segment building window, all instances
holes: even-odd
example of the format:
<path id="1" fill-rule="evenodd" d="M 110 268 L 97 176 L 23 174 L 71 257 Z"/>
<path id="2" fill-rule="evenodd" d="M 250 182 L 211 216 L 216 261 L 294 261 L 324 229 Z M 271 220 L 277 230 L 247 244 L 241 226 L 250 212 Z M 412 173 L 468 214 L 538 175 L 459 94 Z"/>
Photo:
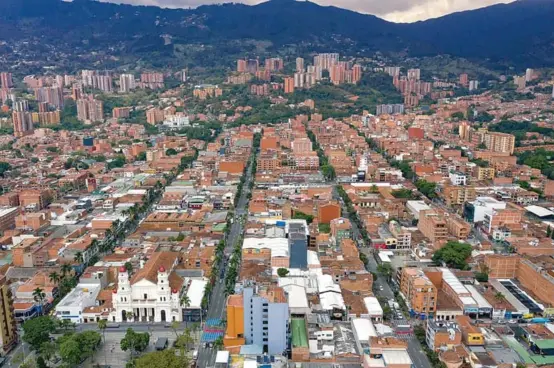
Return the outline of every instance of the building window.
<path id="1" fill-rule="evenodd" d="M 147 297 L 147 294 L 144 294 L 144 298 L 146 301 Z"/>

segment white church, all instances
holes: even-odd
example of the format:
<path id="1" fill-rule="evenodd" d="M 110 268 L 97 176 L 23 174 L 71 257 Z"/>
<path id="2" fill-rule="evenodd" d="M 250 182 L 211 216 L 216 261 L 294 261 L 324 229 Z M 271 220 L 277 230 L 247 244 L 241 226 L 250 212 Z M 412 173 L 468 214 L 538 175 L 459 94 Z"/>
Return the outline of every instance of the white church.
<path id="1" fill-rule="evenodd" d="M 112 298 L 113 308 L 109 320 L 115 322 L 169 322 L 176 321 L 181 322 L 183 313 L 181 309 L 180 296 L 183 289 L 184 280 L 173 270 L 179 261 L 179 254 L 175 252 L 156 252 L 131 278 L 124 266 L 119 269 L 118 280 L 118 286 Z"/>

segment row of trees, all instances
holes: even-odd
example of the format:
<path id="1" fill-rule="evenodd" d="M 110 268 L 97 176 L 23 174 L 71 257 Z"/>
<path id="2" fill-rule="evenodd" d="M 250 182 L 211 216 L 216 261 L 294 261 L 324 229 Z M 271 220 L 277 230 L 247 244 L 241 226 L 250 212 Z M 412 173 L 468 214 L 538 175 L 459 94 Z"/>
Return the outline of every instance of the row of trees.
<path id="1" fill-rule="evenodd" d="M 308 137 L 312 143 L 313 148 L 316 152 L 318 156 L 319 160 L 320 169 L 323 175 L 326 180 L 331 181 L 336 178 L 336 173 L 334 168 L 329 162 L 327 157 L 320 146 L 314 134 L 310 129 L 307 132 Z"/>

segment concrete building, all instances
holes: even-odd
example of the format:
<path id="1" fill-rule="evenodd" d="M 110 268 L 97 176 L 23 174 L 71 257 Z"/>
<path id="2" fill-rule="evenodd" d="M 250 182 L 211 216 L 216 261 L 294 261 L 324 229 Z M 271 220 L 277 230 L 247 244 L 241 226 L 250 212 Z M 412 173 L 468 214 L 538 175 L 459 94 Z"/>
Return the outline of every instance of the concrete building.
<path id="1" fill-rule="evenodd" d="M 163 120 L 163 125 L 168 128 L 173 130 L 174 129 L 181 129 L 185 127 L 190 126 L 190 120 L 188 116 L 184 115 L 168 115 L 170 116 L 166 116 L 164 122 Z"/>
<path id="2" fill-rule="evenodd" d="M 287 94 L 294 93 L 295 87 L 295 78 L 291 77 L 288 77 L 284 78 L 284 93 Z"/>
<path id="3" fill-rule="evenodd" d="M 445 348 L 450 349 L 462 343 L 462 333 L 458 324 L 453 321 L 435 321 L 431 319 L 427 321 L 426 332 L 426 342 L 429 348 L 434 351 L 438 351 Z"/>
<path id="4" fill-rule="evenodd" d="M 87 122 L 98 122 L 104 120 L 103 106 L 103 102 L 95 99 L 91 96 L 87 97 L 89 98 L 84 98 L 77 100 L 77 116 L 80 121 Z"/>
<path id="5" fill-rule="evenodd" d="M 32 118 L 32 113 L 24 111 L 13 111 L 12 116 L 14 135 L 17 137 L 21 137 L 32 134 L 34 130 Z"/>
<path id="6" fill-rule="evenodd" d="M 254 285 L 250 285 L 243 288 L 244 332 L 244 336 L 246 344 L 251 345 L 257 345 L 262 347 L 263 351 L 269 354 L 281 354 L 287 349 L 287 331 L 289 324 L 289 312 L 288 305 L 285 294 L 282 288 L 274 286 L 263 288 Z"/>
<path id="7" fill-rule="evenodd" d="M 448 231 L 446 223 L 442 215 L 437 212 L 433 210 L 421 211 L 419 218 L 418 228 L 424 236 L 425 236 L 435 245 L 447 241 Z"/>
<path id="8" fill-rule="evenodd" d="M 120 80 L 119 91 L 122 93 L 127 93 L 136 88 L 135 78 L 133 74 L 121 74 L 120 76 Z"/>
<path id="9" fill-rule="evenodd" d="M 11 229 L 15 226 L 15 220 L 17 216 L 19 213 L 19 209 L 16 207 L 6 207 L 4 208 L 0 208 L 0 231 L 3 231 Z"/>
<path id="10" fill-rule="evenodd" d="M 8 89 L 13 87 L 14 85 L 12 75 L 12 73 L 5 72 L 1 72 L 0 75 L 0 88 L 4 89 Z"/>
<path id="11" fill-rule="evenodd" d="M 485 214 L 491 214 L 495 210 L 500 210 L 506 208 L 506 203 L 495 199 L 491 197 L 479 197 L 474 201 L 465 203 L 464 210 L 464 217 L 468 222 L 473 223 L 481 222 L 485 220 Z"/>
<path id="12" fill-rule="evenodd" d="M 16 344 L 18 339 L 17 330 L 17 326 L 14 318 L 13 303 L 13 299 L 5 276 L 0 276 L 0 347 L 1 349 L 0 354 L 4 355 L 10 351 L 12 347 Z"/>
<path id="13" fill-rule="evenodd" d="M 432 318 L 436 309 L 438 292 L 435 286 L 421 269 L 405 267 L 402 270 L 400 282 L 400 290 L 410 310 L 411 314 L 422 319 Z"/>
<path id="14" fill-rule="evenodd" d="M 296 72 L 298 73 L 302 73 L 305 71 L 304 60 L 303 58 L 299 57 L 297 58 L 296 59 Z"/>

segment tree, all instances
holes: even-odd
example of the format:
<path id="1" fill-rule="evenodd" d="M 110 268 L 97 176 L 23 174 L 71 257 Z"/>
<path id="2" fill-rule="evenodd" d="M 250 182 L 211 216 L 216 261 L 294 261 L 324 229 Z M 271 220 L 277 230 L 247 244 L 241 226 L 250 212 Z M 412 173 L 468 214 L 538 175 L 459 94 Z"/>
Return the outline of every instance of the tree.
<path id="1" fill-rule="evenodd" d="M 42 289 L 38 287 L 32 293 L 34 301 L 40 304 L 41 310 L 41 314 L 43 313 L 44 301 L 46 297 L 46 295 Z"/>
<path id="2" fill-rule="evenodd" d="M 63 278 L 70 273 L 71 273 L 72 269 L 71 265 L 68 263 L 64 263 L 61 267 L 62 278 Z"/>
<path id="3" fill-rule="evenodd" d="M 286 268 L 278 268 L 277 273 L 279 277 L 285 277 L 289 274 L 289 270 Z"/>
<path id="4" fill-rule="evenodd" d="M 124 351 L 130 351 L 131 357 L 133 359 L 136 353 L 144 351 L 147 347 L 149 343 L 150 336 L 147 332 L 143 333 L 137 333 L 132 328 L 128 328 L 124 337 L 120 343 L 121 349 Z"/>
<path id="5" fill-rule="evenodd" d="M 500 303 L 506 300 L 506 298 L 504 294 L 500 292 L 496 292 L 498 293 L 495 293 L 494 298 L 496 301 Z"/>
<path id="6" fill-rule="evenodd" d="M 213 348 L 217 351 L 222 349 L 224 345 L 223 341 L 223 337 L 221 336 L 219 336 L 215 341 L 213 346 L 215 347 Z"/>
<path id="7" fill-rule="evenodd" d="M 386 279 L 390 279 L 390 278 L 392 274 L 392 268 L 390 264 L 388 263 L 381 263 L 377 266 L 377 270 L 378 274 L 386 278 Z"/>
<path id="8" fill-rule="evenodd" d="M 24 333 L 23 337 L 23 341 L 27 342 L 33 349 L 38 350 L 44 342 L 48 342 L 50 339 L 50 334 L 54 332 L 56 327 L 54 321 L 51 317 L 47 316 L 42 316 L 27 320 L 23 325 L 23 329 Z"/>
<path id="9" fill-rule="evenodd" d="M 185 292 L 181 298 L 180 302 L 181 304 L 182 305 L 186 307 L 184 308 L 188 308 L 189 307 L 191 302 L 189 297 Z"/>
<path id="10" fill-rule="evenodd" d="M 145 151 L 144 152 L 140 152 L 135 158 L 136 161 L 146 161 L 147 157 L 147 155 Z"/>
<path id="11" fill-rule="evenodd" d="M 4 177 L 5 172 L 9 171 L 13 168 L 12 167 L 9 163 L 5 162 L 1 161 L 3 162 L 0 162 L 0 177 Z"/>
<path id="12" fill-rule="evenodd" d="M 329 223 L 319 223 L 318 225 L 318 229 L 320 233 L 325 233 L 329 234 L 331 232 L 330 225 Z"/>
<path id="13" fill-rule="evenodd" d="M 167 349 L 162 351 L 157 351 L 146 354 L 137 359 L 134 364 L 135 368 L 189 368 L 189 359 L 185 356 L 181 356 L 176 354 L 175 349 Z"/>
<path id="14" fill-rule="evenodd" d="M 431 199 L 436 197 L 435 189 L 436 187 L 436 183 L 428 182 L 424 180 L 420 179 L 415 184 L 417 188 L 422 194 Z"/>
<path id="15" fill-rule="evenodd" d="M 546 231 L 546 237 L 550 238 L 552 234 L 552 230 L 549 224 Z"/>
<path id="16" fill-rule="evenodd" d="M 167 155 L 165 156 L 170 156 L 177 155 L 178 153 L 174 148 L 170 148 L 168 149 L 167 149 L 165 153 Z"/>
<path id="17" fill-rule="evenodd" d="M 81 251 L 77 251 L 75 254 L 74 259 L 77 263 L 82 264 L 84 261 L 83 257 L 83 253 Z"/>
<path id="18" fill-rule="evenodd" d="M 125 268 L 128 273 L 131 274 L 133 270 L 133 266 L 132 266 L 131 262 L 126 262 L 124 265 Z"/>
<path id="19" fill-rule="evenodd" d="M 51 341 L 47 341 L 47 342 L 42 343 L 39 349 L 39 354 L 43 357 L 48 361 L 57 354 L 58 348 L 56 343 Z"/>
<path id="20" fill-rule="evenodd" d="M 80 344 L 74 339 L 68 339 L 59 345 L 59 354 L 63 361 L 71 366 L 76 366 L 80 364 L 82 360 L 81 349 Z"/>
<path id="21" fill-rule="evenodd" d="M 293 219 L 305 219 L 308 225 L 312 223 L 315 216 L 306 214 L 300 211 L 294 211 Z"/>
<path id="22" fill-rule="evenodd" d="M 187 351 L 189 351 L 189 348 L 192 343 L 194 343 L 194 339 L 192 337 L 190 328 L 186 328 L 182 334 L 178 336 L 175 342 L 175 346 L 180 350 L 181 356 L 185 356 Z"/>
<path id="23" fill-rule="evenodd" d="M 449 241 L 446 245 L 438 250 L 434 253 L 432 258 L 433 262 L 441 264 L 442 263 L 446 264 L 448 267 L 455 268 L 463 270 L 468 268 L 467 260 L 471 254 L 472 249 L 471 245 L 454 241 Z"/>
<path id="24" fill-rule="evenodd" d="M 51 282 L 57 284 L 60 280 L 61 279 L 59 274 L 58 273 L 54 271 L 49 274 L 49 278 Z"/>
<path id="25" fill-rule="evenodd" d="M 106 343 L 105 334 L 107 326 L 107 322 L 108 323 L 106 319 L 102 319 L 98 321 L 98 329 L 102 332 L 103 340 L 103 347 L 104 351 L 103 352 L 105 359 L 105 365 L 107 368 L 107 356 L 105 348 L 106 348 Z"/>

